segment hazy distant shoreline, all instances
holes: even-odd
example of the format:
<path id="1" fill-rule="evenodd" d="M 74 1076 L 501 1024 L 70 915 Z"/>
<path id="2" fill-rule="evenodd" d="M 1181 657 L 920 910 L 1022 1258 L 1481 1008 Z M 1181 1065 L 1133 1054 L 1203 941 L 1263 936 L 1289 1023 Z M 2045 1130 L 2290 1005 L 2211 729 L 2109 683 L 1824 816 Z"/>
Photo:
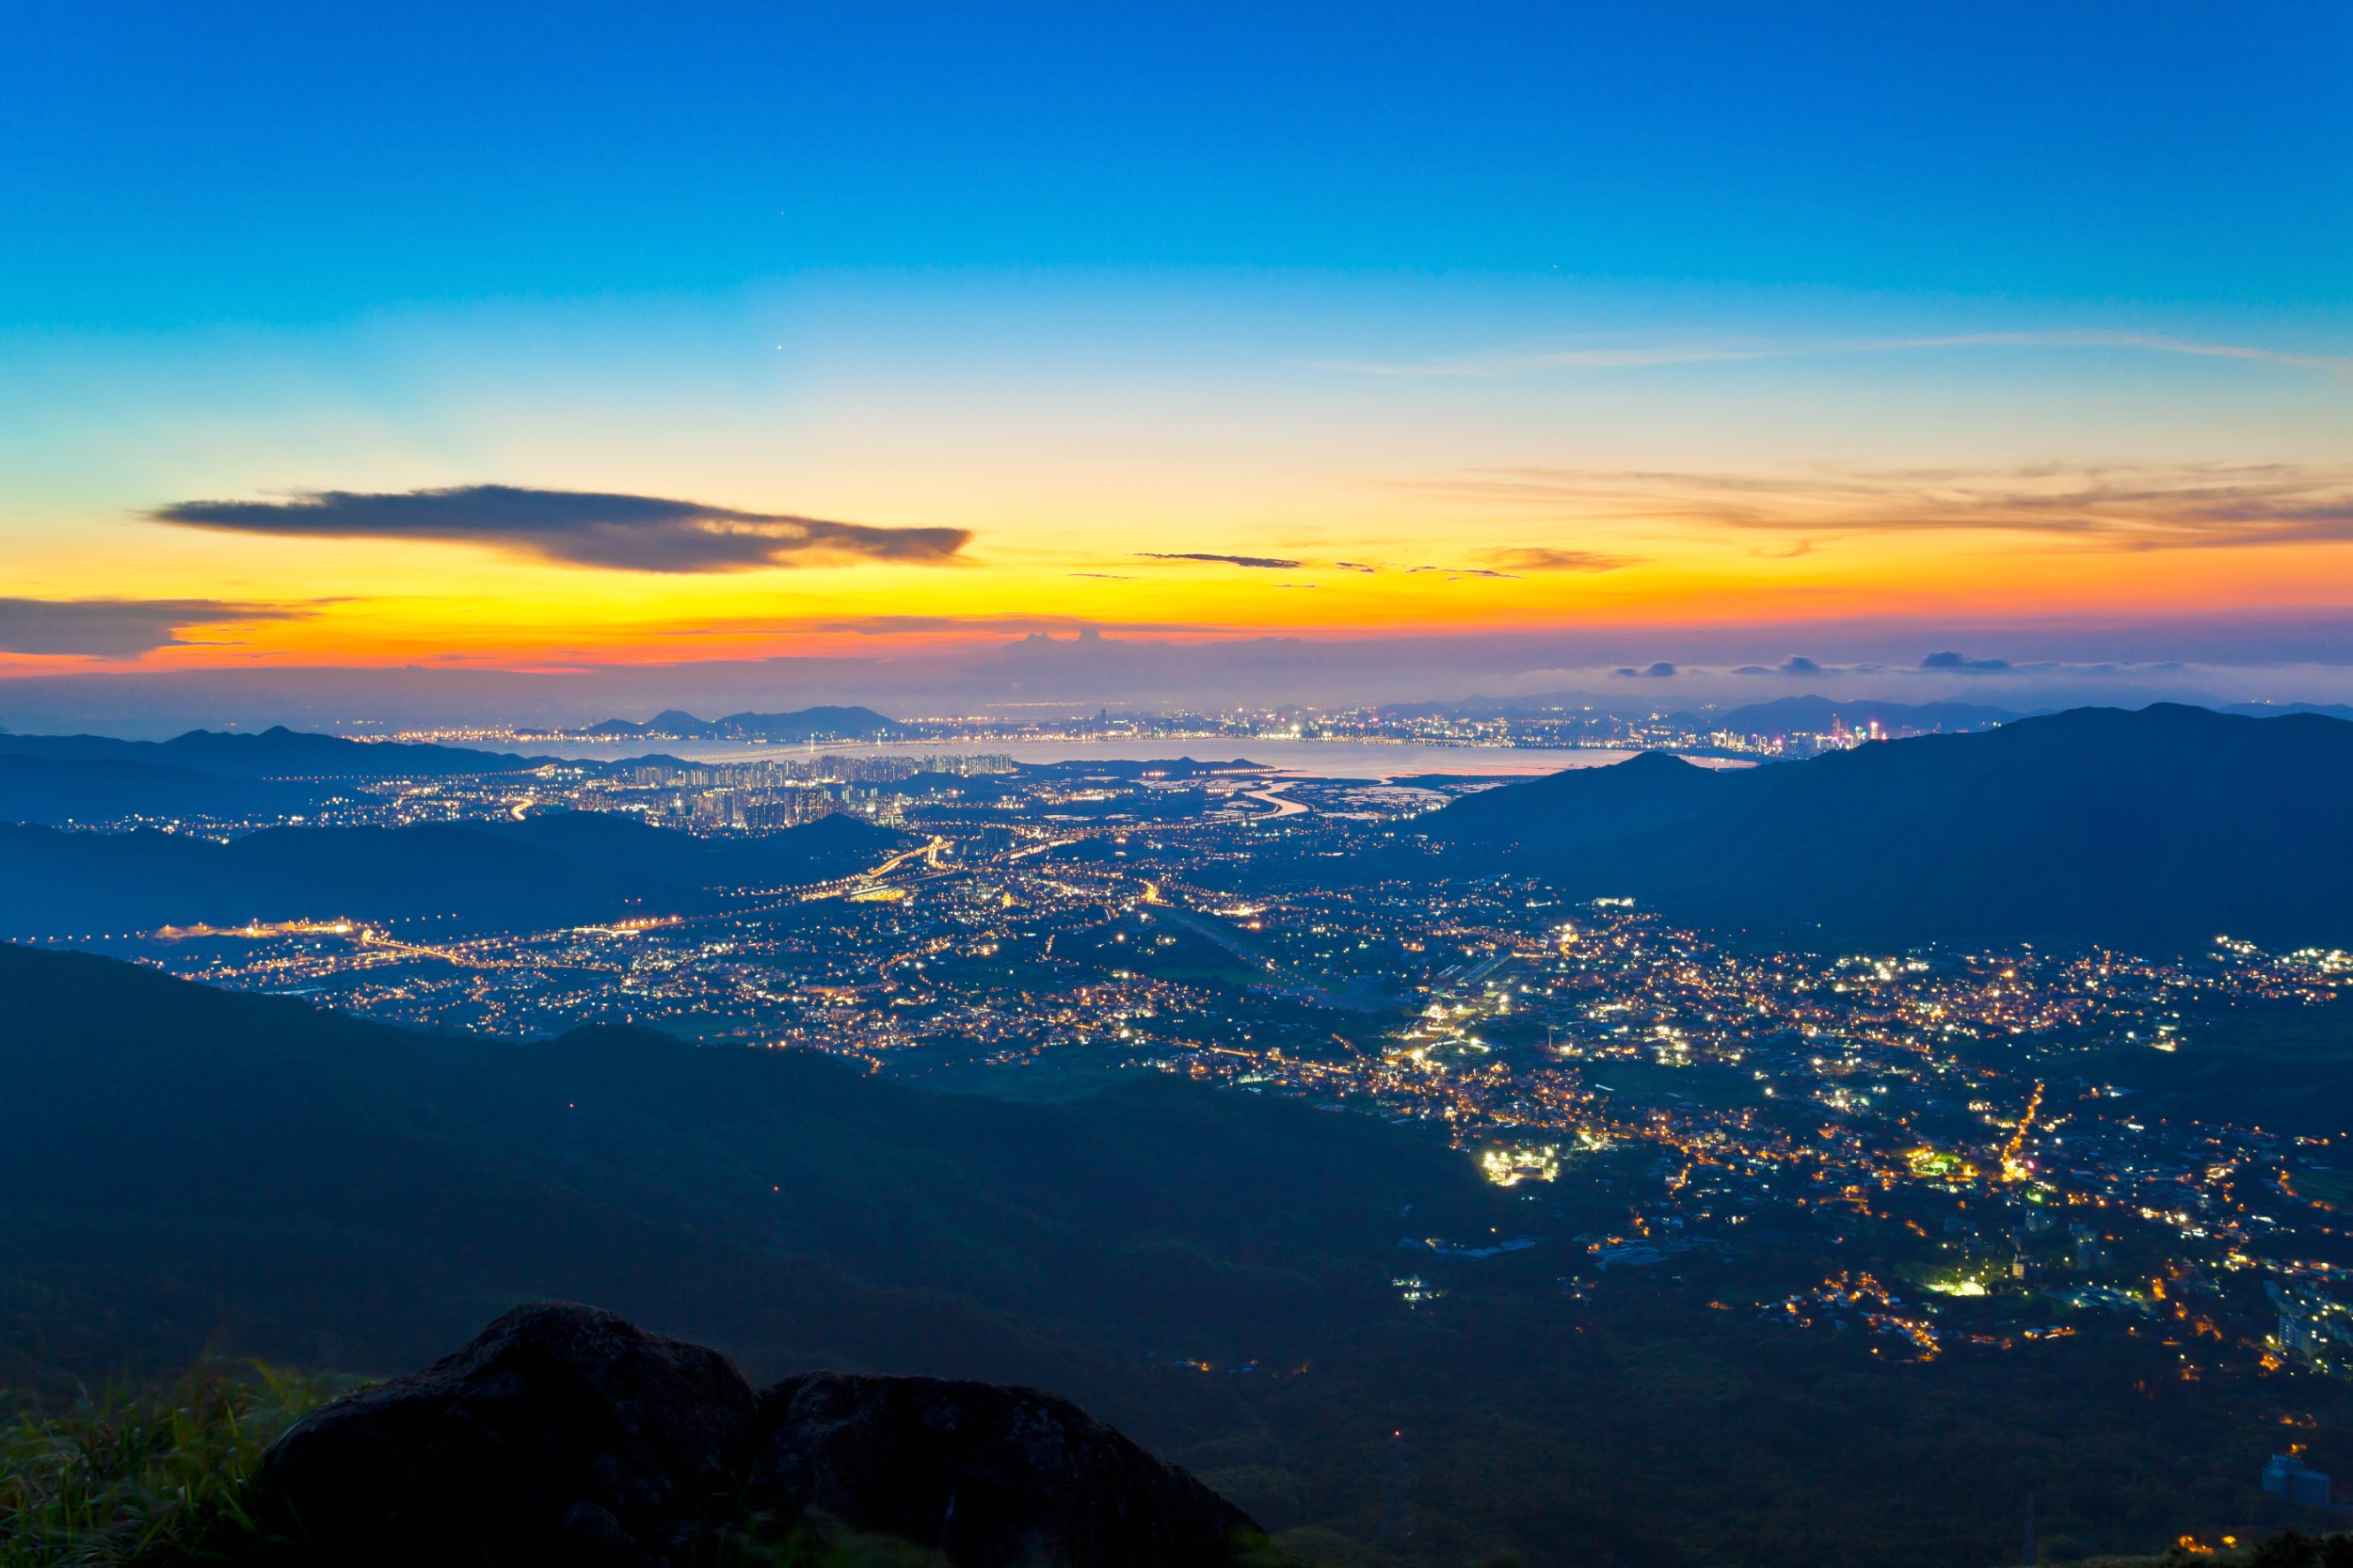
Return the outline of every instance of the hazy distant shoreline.
<path id="1" fill-rule="evenodd" d="M 844 754 L 989 754 L 1034 763 L 1092 760 L 1141 761 L 1190 758 L 1200 760 L 1243 758 L 1277 770 L 1316 776 L 1369 778 L 1430 773 L 1524 776 L 1609 765 L 1638 755 L 1638 748 L 1516 747 L 1477 744 L 1203 736 L 1195 738 L 1144 738 L 1103 740 L 852 742 L 804 744 L 712 741 L 652 741 L 634 737 L 621 742 L 530 741 L 527 748 L 536 754 L 606 762 L 655 752 L 695 761 L 737 762 L 800 755 Z M 1748 766 L 1749 762 L 1689 753 L 1689 760 L 1706 766 Z"/>

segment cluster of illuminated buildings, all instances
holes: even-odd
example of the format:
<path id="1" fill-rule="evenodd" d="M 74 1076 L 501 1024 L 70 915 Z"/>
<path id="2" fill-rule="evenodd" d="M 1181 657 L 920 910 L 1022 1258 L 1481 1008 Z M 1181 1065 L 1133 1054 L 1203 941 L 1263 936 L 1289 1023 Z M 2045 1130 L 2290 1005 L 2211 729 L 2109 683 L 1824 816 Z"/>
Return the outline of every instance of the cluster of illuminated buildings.
<path id="1" fill-rule="evenodd" d="M 2345 953 L 2270 954 L 2227 939 L 2203 955 L 2163 961 L 2101 951 L 1814 955 L 1723 944 L 1619 900 L 1571 904 L 1529 878 L 1454 879 L 1384 864 L 1379 846 L 1400 820 L 1445 798 L 1431 790 L 1222 771 L 1018 769 L 990 758 L 916 767 L 863 774 L 817 760 L 535 779 L 535 805 L 630 811 L 721 834 L 759 827 L 663 804 L 829 789 L 830 810 L 859 808 L 925 846 L 870 870 L 694 917 L 455 938 L 424 921 L 339 932 L 328 921 L 173 949 L 163 961 L 218 983 L 295 993 L 392 1021 L 520 1034 L 625 1021 L 707 1042 L 817 1048 L 948 1087 L 989 1090 L 1022 1073 L 1086 1080 L 1161 1069 L 1423 1127 L 1463 1147 L 1498 1185 L 1561 1190 L 1588 1171 L 1618 1171 L 1621 1216 L 1557 1254 L 1572 1287 L 1745 1253 L 1853 1259 L 1810 1283 L 1721 1304 L 1800 1328 L 1850 1323 L 1905 1355 L 2093 1330 L 2180 1336 L 2182 1360 L 2252 1354 L 2282 1366 L 2353 1368 L 2353 1326 L 2334 1288 L 2353 1259 L 2336 1220 L 2333 1144 L 2174 1112 L 2145 1115 L 2125 1063 L 2160 1061 L 2230 1006 L 2322 1004 L 2353 980 Z M 380 797 L 456 816 L 515 808 L 514 780 L 411 783 Z M 1416 1305 L 1443 1293 L 1426 1263 L 1413 1274 Z"/>
<path id="2" fill-rule="evenodd" d="M 1596 700 L 1549 701 L 1542 698 L 1486 706 L 1405 705 L 1327 709 L 1296 705 L 1198 711 L 1095 712 L 1061 715 L 917 717 L 893 722 L 888 738 L 895 744 L 915 747 L 1139 741 L 1325 741 L 1493 747 L 1649 749 L 1763 759 L 1802 757 L 1915 731 L 1885 729 L 1866 718 L 1850 725 L 1834 716 L 1819 728 L 1726 728 L 1709 712 Z M 605 739 L 598 730 L 463 729 L 411 730 L 392 738 L 413 743 L 529 746 Z"/>

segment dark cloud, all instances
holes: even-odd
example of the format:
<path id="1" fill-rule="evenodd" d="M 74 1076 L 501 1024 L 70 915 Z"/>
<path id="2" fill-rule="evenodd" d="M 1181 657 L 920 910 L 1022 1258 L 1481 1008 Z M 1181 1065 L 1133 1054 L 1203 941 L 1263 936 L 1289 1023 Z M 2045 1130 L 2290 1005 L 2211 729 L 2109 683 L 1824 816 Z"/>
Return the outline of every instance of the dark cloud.
<path id="1" fill-rule="evenodd" d="M 948 565 L 971 538 L 968 530 L 948 528 L 891 528 L 737 510 L 658 497 L 480 485 L 392 493 L 307 491 L 273 502 L 190 501 L 160 507 L 149 515 L 165 523 L 262 535 L 447 541 L 481 544 L 567 565 L 653 572 L 711 572 L 859 562 Z"/>
<path id="2" fill-rule="evenodd" d="M 1729 673 L 1744 676 L 1761 676 L 1772 674 L 1776 672 L 1765 666 L 1752 664 L 1737 666 Z"/>
<path id="3" fill-rule="evenodd" d="M 1677 666 L 1672 663 L 1661 661 L 1641 668 L 1630 666 L 1618 667 L 1611 673 L 1620 677 L 1666 679 L 1677 675 Z"/>
<path id="4" fill-rule="evenodd" d="M 2009 661 L 1996 658 L 1969 658 L 1957 651 L 1946 650 L 1930 653 L 1921 661 L 1920 667 L 1925 670 L 1973 673 L 1997 673 L 2009 671 L 2014 667 Z"/>
<path id="5" fill-rule="evenodd" d="M 1297 569 L 1305 563 L 1295 559 L 1204 552 L 1139 552 L 1142 558 L 1160 560 L 1224 564 L 1253 568 L 1284 569 Z"/>
<path id="6" fill-rule="evenodd" d="M 1800 655 L 1793 655 L 1781 666 L 1780 673 L 1794 676 L 1812 676 L 1823 673 L 1823 666 L 1810 658 Z"/>
<path id="7" fill-rule="evenodd" d="M 182 646 L 186 640 L 177 634 L 183 628 L 225 622 L 288 619 L 306 614 L 308 609 L 207 600 L 52 600 L 8 598 L 0 600 L 0 651 L 22 654 L 83 656 L 111 659 L 133 658 L 161 647 Z"/>

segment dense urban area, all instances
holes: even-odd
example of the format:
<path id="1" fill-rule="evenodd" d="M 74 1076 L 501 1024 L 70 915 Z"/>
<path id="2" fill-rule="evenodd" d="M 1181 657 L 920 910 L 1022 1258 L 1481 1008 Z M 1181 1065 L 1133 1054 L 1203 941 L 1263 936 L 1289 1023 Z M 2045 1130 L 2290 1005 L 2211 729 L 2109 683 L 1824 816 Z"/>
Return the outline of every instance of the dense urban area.
<path id="1" fill-rule="evenodd" d="M 1400 1311 L 1441 1310 L 1450 1272 L 1540 1248 L 1559 1289 L 1578 1300 L 1640 1277 L 1709 1291 L 1708 1306 L 1800 1332 L 1868 1336 L 1874 1356 L 1928 1359 L 2078 1336 L 2157 1338 L 2188 1380 L 2222 1368 L 2310 1374 L 2353 1370 L 2353 1317 L 2338 1299 L 2353 1256 L 2338 1216 L 2353 1179 L 2329 1129 L 2165 1090 L 2165 1066 L 2208 1030 L 2287 1030 L 2353 982 L 2353 957 L 2339 952 L 2266 952 L 2220 932 L 2207 952 L 2160 961 L 2114 952 L 1789 952 L 1685 930 L 1624 898 L 1570 897 L 1529 876 L 1450 877 L 1412 853 L 1414 819 L 1486 782 L 1455 775 L 1367 782 L 1285 776 L 1247 761 L 1016 764 L 1002 755 L 803 753 L 735 765 L 648 761 L 358 785 L 313 820 L 395 824 L 584 811 L 630 814 L 726 846 L 839 815 L 864 818 L 870 851 L 822 881 L 734 888 L 716 908 L 554 930 L 456 930 L 454 913 L 363 923 L 329 907 L 270 924 L 111 934 L 114 949 L 217 985 L 290 994 L 389 1021 L 519 1036 L 625 1020 L 706 1042 L 813 1048 L 944 1087 L 1054 1097 L 1140 1070 L 1175 1073 L 1431 1128 L 1526 1199 L 1523 1234 L 1401 1236 L 1395 1269 Z M 1747 1266 L 1803 1241 L 1853 1262 L 1814 1279 Z"/>
<path id="2" fill-rule="evenodd" d="M 1518 748 L 1650 748 L 1733 758 L 1800 758 L 1898 735 L 1983 729 L 2006 715 L 2002 710 L 1965 704 L 1833 703 L 1819 698 L 1691 711 L 1561 693 L 1559 696 L 1331 709 L 1289 706 L 1160 712 L 1100 710 L 1096 713 L 1010 719 L 1000 714 L 887 720 L 859 709 L 867 724 L 849 728 L 856 736 L 928 746 L 1079 742 L 1321 741 Z M 780 739 L 753 713 L 709 720 L 677 711 L 636 725 L 618 721 L 571 728 L 446 728 L 389 731 L 380 727 L 354 730 L 355 737 L 462 744 L 615 741 L 652 743 L 730 740 L 757 744 Z"/>

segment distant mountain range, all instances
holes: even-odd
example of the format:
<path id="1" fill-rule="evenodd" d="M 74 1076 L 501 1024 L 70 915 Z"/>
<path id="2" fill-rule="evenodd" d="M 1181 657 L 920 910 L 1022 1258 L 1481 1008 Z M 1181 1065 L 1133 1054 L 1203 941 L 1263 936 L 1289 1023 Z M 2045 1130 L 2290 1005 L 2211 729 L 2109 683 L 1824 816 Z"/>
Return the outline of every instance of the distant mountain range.
<path id="1" fill-rule="evenodd" d="M 1836 722 L 1852 730 L 1865 730 L 1876 721 L 1884 731 L 1964 732 L 1979 730 L 2016 719 L 2018 713 L 1993 707 L 1950 702 L 1913 705 L 1867 699 L 1846 700 L 1807 694 L 1740 707 L 1703 721 L 1709 728 L 1759 737 L 1828 733 Z"/>
<path id="2" fill-rule="evenodd" d="M 275 727 L 254 734 L 194 730 L 160 743 L 83 734 L 57 736 L 0 734 L 0 821 L 56 825 L 198 818 L 250 821 L 306 813 L 342 794 L 342 787 L 380 779 L 521 774 L 557 763 L 595 774 L 646 764 L 685 768 L 693 764 L 659 753 L 613 760 L 584 761 L 424 744 L 366 742 Z M 800 741 L 871 737 L 892 730 L 891 721 L 862 708 L 819 708 L 793 714 L 740 714 L 715 722 L 668 712 L 641 727 L 610 720 L 590 733 Z"/>
<path id="3" fill-rule="evenodd" d="M 1387 705 L 1379 710 L 1383 718 L 1536 721 L 1590 716 L 1651 717 L 1697 731 L 1721 730 L 1758 738 L 1827 732 L 1835 719 L 1851 728 L 1865 729 L 1876 719 L 1886 733 L 1971 732 L 2028 715 L 2025 712 L 1990 705 L 1945 701 L 1914 704 L 1872 697 L 1835 698 L 1810 694 L 1737 706 L 1719 712 L 1706 705 L 1669 711 L 1660 701 L 1635 701 L 1619 693 L 1559 692 L 1511 697 L 1472 696 L 1455 700 Z M 2353 705 L 2301 703 L 2232 703 L 2186 698 L 2215 712 L 2262 718 L 2309 713 L 2353 720 Z"/>
<path id="4" fill-rule="evenodd" d="M 1376 712 L 1385 720 L 1406 720 L 1434 718 L 1471 720 L 1553 718 L 1587 713 L 1622 716 L 1643 716 L 1659 710 L 1657 698 L 1577 691 L 1560 691 L 1501 697 L 1478 695 L 1453 699 L 1383 704 Z"/>
<path id="5" fill-rule="evenodd" d="M 89 762 L 111 761 L 180 768 L 234 778 L 365 778 L 424 776 L 529 771 L 556 760 L 429 744 L 363 742 L 275 727 L 254 734 L 194 730 L 164 742 L 129 741 L 95 735 L 39 736 L 0 733 L 0 755 Z"/>
<path id="6" fill-rule="evenodd" d="M 2339 703 L 2315 703 L 2295 702 L 2282 704 L 2250 703 L 2214 705 L 2217 712 L 2244 716 L 2269 717 L 2312 714 L 2353 721 L 2353 705 Z"/>
<path id="7" fill-rule="evenodd" d="M 1785 697 L 1716 712 L 1705 707 L 1665 712 L 1659 702 L 1633 700 L 1621 694 L 1559 692 L 1504 698 L 1474 696 L 1453 701 L 1385 705 L 1379 712 L 1392 721 L 1429 718 L 1528 721 L 1555 720 L 1583 715 L 1630 717 L 1658 715 L 1664 722 L 1699 731 L 1722 730 L 1761 737 L 1782 734 L 1825 732 L 1836 717 L 1854 728 L 1879 719 L 1884 728 L 1924 731 L 1977 729 L 2019 716 L 2009 711 L 1987 706 L 1945 702 L 1914 705 L 1869 698 L 1836 699 L 1812 695 Z"/>
<path id="8" fill-rule="evenodd" d="M 616 739 L 648 737 L 697 740 L 756 740 L 792 744 L 833 741 L 868 741 L 888 738 L 900 732 L 898 723 L 865 707 L 822 706 L 783 713 L 741 712 L 710 721 L 678 710 L 666 711 L 641 724 L 613 717 L 584 729 L 583 734 Z"/>
<path id="9" fill-rule="evenodd" d="M 204 818 L 252 821 L 307 813 L 341 793 L 334 781 L 256 778 L 119 760 L 55 760 L 0 752 L 0 821 L 53 824 L 115 823 L 140 816 L 155 819 Z"/>
<path id="10" fill-rule="evenodd" d="M 714 889 L 803 885 L 849 874 L 914 841 L 909 836 L 841 815 L 753 840 L 709 840 L 614 814 L 553 813 L 526 819 L 396 827 L 273 827 L 228 842 L 149 830 L 121 834 L 66 832 L 36 825 L 0 825 L 0 936 L 48 937 L 152 931 L 160 926 L 335 917 L 385 920 L 436 915 L 451 921 L 441 930 L 535 929 L 645 914 L 696 912 L 715 907 Z"/>
<path id="11" fill-rule="evenodd" d="M 1747 770 L 1710 771 L 1656 753 L 1604 769 L 1574 770 L 1467 796 L 1417 824 L 1458 870 L 1482 866 L 1541 872 L 1577 896 L 1634 896 L 1689 920 L 1826 942 L 1893 945 L 1925 942 L 2102 941 L 2148 950 L 2199 948 L 2224 933 L 2273 947 L 2353 944 L 2353 724 L 2312 714 L 2259 719 L 2164 704 L 2137 712 L 2091 708 L 2019 721 L 1981 734 L 1921 736 Z"/>

